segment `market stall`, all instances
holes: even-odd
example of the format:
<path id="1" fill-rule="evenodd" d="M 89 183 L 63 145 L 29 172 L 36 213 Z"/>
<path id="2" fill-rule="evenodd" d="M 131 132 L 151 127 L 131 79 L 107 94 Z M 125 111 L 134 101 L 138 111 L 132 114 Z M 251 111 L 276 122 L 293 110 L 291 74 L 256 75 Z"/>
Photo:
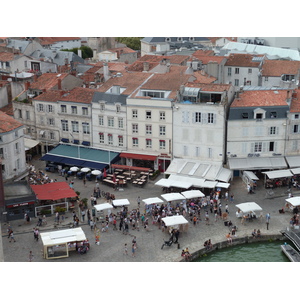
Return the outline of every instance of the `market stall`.
<path id="1" fill-rule="evenodd" d="M 181 192 L 182 195 L 187 199 L 192 199 L 206 196 L 199 190 L 189 190 L 187 191 Z"/>
<path id="2" fill-rule="evenodd" d="M 145 205 L 157 204 L 158 203 L 163 203 L 163 200 L 158 197 L 152 197 L 154 198 L 149 198 L 141 200 L 145 203 Z"/>
<path id="3" fill-rule="evenodd" d="M 171 201 L 182 200 L 186 200 L 186 198 L 180 193 L 169 193 L 165 194 L 162 194 L 161 197 L 165 200 L 169 202 Z"/>
<path id="4" fill-rule="evenodd" d="M 161 219 L 165 224 L 168 228 L 169 233 L 170 232 L 174 229 L 179 229 L 180 232 L 184 232 L 188 230 L 188 221 L 181 215 L 174 215 L 176 216 L 171 216 L 165 217 Z"/>
<path id="5" fill-rule="evenodd" d="M 253 202 L 244 202 L 246 203 L 237 204 L 236 207 L 238 208 L 238 212 L 236 212 L 236 216 L 241 218 L 245 216 L 250 215 L 254 217 L 252 218 L 256 218 L 256 212 L 258 212 L 262 211 L 262 209 L 257 203 Z"/>
<path id="6" fill-rule="evenodd" d="M 77 251 L 82 254 L 86 252 L 89 248 L 89 244 L 85 235 L 81 227 L 77 227 L 79 228 L 75 228 L 69 229 L 56 231 L 40 233 L 41 238 L 43 245 L 43 254 L 44 258 L 49 259 L 53 259 L 67 257 L 69 256 L 69 251 Z"/>
<path id="7" fill-rule="evenodd" d="M 287 202 L 288 206 L 288 208 L 292 211 L 294 211 L 294 209 L 300 206 L 300 197 L 292 197 L 284 200 Z"/>
<path id="8" fill-rule="evenodd" d="M 112 203 L 113 207 L 122 206 L 126 206 L 130 205 L 130 203 L 128 199 L 115 199 L 117 200 L 113 200 Z"/>
<path id="9" fill-rule="evenodd" d="M 96 209 L 97 214 L 98 212 L 97 217 L 99 219 L 104 219 L 104 215 L 103 211 L 106 210 L 111 210 L 109 209 L 114 208 L 112 207 L 114 206 L 109 203 L 104 203 L 100 204 L 94 205 L 94 209 Z M 109 216 L 109 213 L 108 214 Z"/>

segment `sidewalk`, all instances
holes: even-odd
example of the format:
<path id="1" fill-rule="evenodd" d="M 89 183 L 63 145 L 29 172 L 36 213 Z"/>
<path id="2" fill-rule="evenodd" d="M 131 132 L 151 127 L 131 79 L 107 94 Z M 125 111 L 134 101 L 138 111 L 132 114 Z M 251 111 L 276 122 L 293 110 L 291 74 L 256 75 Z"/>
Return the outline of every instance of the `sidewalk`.
<path id="1" fill-rule="evenodd" d="M 101 233 L 99 246 L 94 244 L 95 238 L 86 221 L 80 224 L 91 244 L 90 252 L 82 256 L 71 252 L 70 257 L 57 260 L 75 262 L 84 261 L 115 262 L 128 261 L 151 262 L 177 261 L 181 259 L 180 255 L 183 248 L 188 247 L 191 253 L 201 249 L 205 240 L 211 239 L 213 243 L 224 241 L 228 230 L 223 221 L 214 222 L 214 218 L 210 214 L 210 225 L 206 227 L 204 219 L 204 210 L 201 211 L 202 220 L 195 227 L 189 219 L 189 227 L 188 231 L 180 234 L 179 241 L 180 249 L 175 244 L 160 250 L 164 239 L 168 239 L 168 234 L 159 230 L 156 225 L 149 224 L 150 231 L 146 232 L 142 227 L 139 231 L 129 230 L 129 235 L 125 235 L 119 230 L 115 231 L 110 227 L 108 231 Z M 229 217 L 238 228 L 238 237 L 249 236 L 254 228 L 260 229 L 263 235 L 269 234 L 274 235 L 280 234 L 280 230 L 287 227 L 292 216 L 290 212 L 279 214 L 279 210 L 284 206 L 287 195 L 281 190 L 275 190 L 275 198 L 265 199 L 266 190 L 259 185 L 254 194 L 248 194 L 245 186 L 240 178 L 235 178 L 231 183 L 230 194 L 234 194 L 234 203 L 229 203 Z M 42 241 L 35 242 L 33 238 L 33 229 L 36 225 L 38 219 L 33 219 L 31 224 L 24 224 L 23 220 L 12 221 L 11 225 L 15 233 L 16 243 L 10 244 L 6 236 L 7 224 L 2 223 L 2 242 L 0 246 L 0 260 L 1 258 L 1 245 L 3 245 L 4 261 L 25 261 L 30 250 L 34 251 L 35 261 L 56 261 L 42 259 Z M 111 188 L 101 183 L 99 189 L 115 194 L 116 199 L 129 199 L 130 203 L 129 210 L 137 207 L 137 197 L 139 196 L 143 199 L 153 197 L 158 197 L 163 193 L 161 187 L 154 185 L 155 182 L 149 181 L 144 188 L 134 187 L 129 184 L 123 191 L 115 191 Z M 235 215 L 236 209 L 236 204 L 253 200 L 263 208 L 263 217 L 268 211 L 271 215 L 270 230 L 266 230 L 265 220 L 258 220 L 242 225 Z M 89 199 L 95 185 L 94 181 L 88 181 L 85 188 L 82 181 L 74 178 L 75 182 L 74 187 L 75 191 L 80 191 L 80 197 Z M 131 245 L 128 249 L 129 256 L 122 255 L 125 242 L 130 246 L 133 235 L 137 237 L 138 248 L 136 252 L 136 257 L 131 257 Z M 40 227 L 40 232 L 47 230 L 57 230 L 54 226 L 54 216 L 47 218 L 48 225 Z M 58 229 L 69 228 L 68 223 L 72 222 L 72 211 L 65 214 L 65 221 L 59 225 Z M 33 161 L 34 167 L 44 170 L 44 162 L 37 160 Z M 49 177 L 61 181 L 66 180 L 57 173 L 48 173 Z M 102 198 L 98 200 L 98 205 L 107 201 Z M 120 208 L 111 210 L 114 214 Z M 293 193 L 300 194 L 300 190 Z M 91 207 L 89 201 L 88 202 L 89 210 Z M 163 177 L 161 175 L 156 181 Z M 143 206 L 141 201 L 141 211 Z M 223 201 L 223 209 L 225 205 Z"/>

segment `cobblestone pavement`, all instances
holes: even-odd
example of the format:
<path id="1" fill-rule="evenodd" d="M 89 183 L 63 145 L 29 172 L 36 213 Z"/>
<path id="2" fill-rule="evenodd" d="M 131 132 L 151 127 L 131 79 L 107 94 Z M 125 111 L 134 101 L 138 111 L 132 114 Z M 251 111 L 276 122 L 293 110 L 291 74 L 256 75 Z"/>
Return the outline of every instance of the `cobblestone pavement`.
<path id="1" fill-rule="evenodd" d="M 191 253 L 202 248 L 205 240 L 210 239 L 214 243 L 226 240 L 225 236 L 228 232 L 228 229 L 221 220 L 214 222 L 214 216 L 210 213 L 210 225 L 205 225 L 203 209 L 201 213 L 202 219 L 195 227 L 189 219 L 189 229 L 181 234 L 179 238 L 180 247 L 174 244 L 161 250 L 162 241 L 169 238 L 168 233 L 160 231 L 157 226 L 150 223 L 148 232 L 141 227 L 139 231 L 130 229 L 128 235 L 124 235 L 121 231 L 109 228 L 108 232 L 102 232 L 100 238 L 100 245 L 96 245 L 94 234 L 86 222 L 80 222 L 79 226 L 83 229 L 91 245 L 90 251 L 84 255 L 80 255 L 74 252 L 70 252 L 70 256 L 66 258 L 47 260 L 43 258 L 42 247 L 42 240 L 35 241 L 33 235 L 33 229 L 38 221 L 34 217 L 30 224 L 24 224 L 23 220 L 12 221 L 11 225 L 15 234 L 16 243 L 10 243 L 7 237 L 7 223 L 2 222 L 2 237 L 0 237 L 0 261 L 2 255 L 5 262 L 23 262 L 28 261 L 29 250 L 34 253 L 34 261 L 39 262 L 136 262 L 175 262 L 181 259 L 181 250 L 187 246 Z M 246 189 L 240 178 L 234 178 L 230 188 L 230 193 L 234 194 L 234 203 L 229 203 L 229 218 L 238 228 L 238 237 L 249 236 L 254 228 L 261 230 L 262 234 L 274 235 L 288 226 L 292 214 L 288 211 L 284 214 L 279 214 L 278 210 L 284 206 L 287 196 L 286 189 L 275 189 L 275 198 L 265 198 L 266 192 L 260 181 L 255 194 L 248 194 Z M 153 184 L 162 177 L 158 177 L 155 182 L 149 181 L 144 188 L 134 187 L 130 184 L 121 191 L 115 191 L 111 188 L 101 183 L 100 189 L 115 194 L 116 199 L 129 199 L 130 203 L 129 210 L 137 207 L 137 197 L 144 199 L 151 197 L 158 197 L 163 193 L 162 188 Z M 255 200 L 263 209 L 263 217 L 268 211 L 271 216 L 269 231 L 266 227 L 265 218 L 242 225 L 235 215 L 236 209 L 235 204 Z M 75 178 L 74 189 L 81 192 L 80 197 L 89 199 L 95 186 L 95 181 L 87 181 L 86 188 L 81 180 Z M 72 218 L 71 212 L 67 212 L 64 220 L 57 229 L 54 228 L 54 216 L 48 218 L 47 225 L 40 227 L 40 232 L 49 231 L 68 228 Z M 136 236 L 138 247 L 134 258 L 131 254 L 131 242 L 133 236 Z M 44 170 L 44 162 L 33 159 L 32 164 L 38 169 Z M 48 173 L 49 177 L 61 181 L 66 180 L 57 173 Z M 124 243 L 128 243 L 128 255 L 123 255 Z M 98 199 L 98 204 L 106 202 L 105 198 Z M 112 209 L 113 214 L 117 212 L 120 208 Z M 293 194 L 298 195 L 296 189 Z M 143 207 L 143 202 L 141 202 L 141 210 Z M 1 244 L 3 248 L 3 255 L 1 249 Z M 224 200 L 222 200 L 223 205 L 224 209 Z"/>

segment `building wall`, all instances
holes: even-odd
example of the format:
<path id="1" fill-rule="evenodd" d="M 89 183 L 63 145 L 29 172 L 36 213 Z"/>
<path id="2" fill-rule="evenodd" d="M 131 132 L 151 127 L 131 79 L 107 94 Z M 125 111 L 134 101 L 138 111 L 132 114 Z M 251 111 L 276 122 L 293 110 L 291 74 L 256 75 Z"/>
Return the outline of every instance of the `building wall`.
<path id="1" fill-rule="evenodd" d="M 93 129 L 92 134 L 93 147 L 110 150 L 119 151 L 126 150 L 127 146 L 127 141 L 126 137 L 127 133 L 126 114 L 126 106 L 122 105 L 118 103 L 114 104 L 105 104 L 105 109 L 101 110 L 101 103 L 92 102 L 92 125 Z M 123 147 L 119 142 L 119 136 L 123 136 Z M 109 126 L 109 119 L 113 118 L 113 126 Z M 104 142 L 102 143 L 100 140 L 100 134 L 103 135 Z M 112 141 L 110 143 L 108 135 L 111 134 Z M 99 118 L 101 118 L 101 123 L 103 119 L 103 125 L 100 124 Z M 117 112 L 117 106 L 121 109 Z"/>
<path id="2" fill-rule="evenodd" d="M 226 131 L 225 124 L 225 110 L 223 105 L 212 105 L 203 103 L 197 104 L 188 104 L 176 103 L 173 113 L 173 117 L 174 121 L 173 126 L 173 133 L 174 137 L 173 142 L 173 157 L 176 158 L 195 159 L 219 162 L 223 161 L 225 146 L 225 135 Z M 208 113 L 213 114 L 214 118 L 214 123 L 208 123 Z M 195 114 L 201 112 L 201 121 L 197 121 Z"/>
<path id="3" fill-rule="evenodd" d="M 4 169 L 2 170 L 3 180 L 8 180 L 25 172 L 26 170 L 26 163 L 24 147 L 24 138 L 23 125 L 14 130 L 4 133 L 0 134 L 1 139 L 0 144 L 2 161 L 2 165 Z"/>

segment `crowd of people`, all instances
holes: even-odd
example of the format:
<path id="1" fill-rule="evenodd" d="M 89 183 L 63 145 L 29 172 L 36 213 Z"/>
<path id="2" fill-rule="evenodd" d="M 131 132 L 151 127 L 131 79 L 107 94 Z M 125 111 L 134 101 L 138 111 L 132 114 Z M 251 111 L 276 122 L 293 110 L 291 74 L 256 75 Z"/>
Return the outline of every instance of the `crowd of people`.
<path id="1" fill-rule="evenodd" d="M 56 179 L 52 179 L 45 173 L 41 170 L 36 170 L 34 166 L 30 164 L 29 169 L 28 180 L 29 184 L 35 185 L 44 184 L 55 182 L 57 181 Z"/>

